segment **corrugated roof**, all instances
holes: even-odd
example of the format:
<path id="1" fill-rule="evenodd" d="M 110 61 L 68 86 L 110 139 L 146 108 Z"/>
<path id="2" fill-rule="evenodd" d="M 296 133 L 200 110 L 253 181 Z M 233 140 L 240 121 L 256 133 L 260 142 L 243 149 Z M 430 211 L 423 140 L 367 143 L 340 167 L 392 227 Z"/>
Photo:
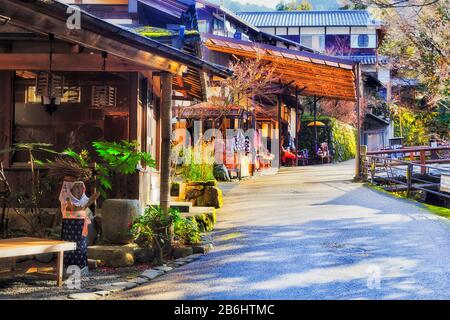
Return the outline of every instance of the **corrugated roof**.
<path id="1" fill-rule="evenodd" d="M 381 26 L 381 22 L 373 18 L 367 10 L 332 10 L 330 11 L 278 11 L 256 12 L 241 12 L 237 14 L 240 18 L 257 27 L 309 27 L 332 26 L 367 26 L 376 27 Z"/>

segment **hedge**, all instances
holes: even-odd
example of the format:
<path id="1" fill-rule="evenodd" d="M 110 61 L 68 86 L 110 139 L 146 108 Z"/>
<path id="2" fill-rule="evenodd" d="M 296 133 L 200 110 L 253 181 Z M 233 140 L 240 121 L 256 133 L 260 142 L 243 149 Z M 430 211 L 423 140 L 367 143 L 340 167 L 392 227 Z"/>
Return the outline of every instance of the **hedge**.
<path id="1" fill-rule="evenodd" d="M 318 137 L 318 145 L 320 148 L 320 143 L 324 142 L 328 142 L 329 147 L 333 157 L 333 161 L 340 162 L 355 158 L 356 154 L 356 129 L 352 126 L 339 121 L 333 118 L 324 116 L 320 116 L 316 120 L 325 123 L 326 127 L 317 127 Z M 308 149 L 311 157 L 314 153 L 314 127 L 308 127 L 307 124 L 313 121 L 313 117 L 307 116 L 302 118 L 302 125 L 300 134 L 299 149 Z"/>

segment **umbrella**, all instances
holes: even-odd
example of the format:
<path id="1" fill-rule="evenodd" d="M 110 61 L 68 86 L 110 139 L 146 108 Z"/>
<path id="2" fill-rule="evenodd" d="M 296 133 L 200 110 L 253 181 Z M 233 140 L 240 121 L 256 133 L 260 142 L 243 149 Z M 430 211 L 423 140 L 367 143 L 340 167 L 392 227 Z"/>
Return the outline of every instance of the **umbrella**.
<path id="1" fill-rule="evenodd" d="M 326 125 L 325 123 L 318 121 L 313 122 L 315 121 L 308 123 L 308 125 L 306 126 L 311 127 L 315 127 L 313 126 L 320 127 L 325 127 Z"/>

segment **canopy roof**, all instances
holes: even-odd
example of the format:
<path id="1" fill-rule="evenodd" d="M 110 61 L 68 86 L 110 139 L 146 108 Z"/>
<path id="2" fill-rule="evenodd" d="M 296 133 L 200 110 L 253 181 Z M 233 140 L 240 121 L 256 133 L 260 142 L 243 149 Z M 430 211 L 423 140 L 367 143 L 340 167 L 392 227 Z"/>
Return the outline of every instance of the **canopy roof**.
<path id="1" fill-rule="evenodd" d="M 335 99 L 352 101 L 356 101 L 356 90 L 354 68 L 355 62 L 319 54 L 285 49 L 273 46 L 258 44 L 229 38 L 210 35 L 204 35 L 205 45 L 211 51 L 226 53 L 240 57 L 259 59 L 269 62 L 275 67 L 283 83 L 293 83 L 303 90 L 301 95 L 311 96 L 315 95 Z"/>

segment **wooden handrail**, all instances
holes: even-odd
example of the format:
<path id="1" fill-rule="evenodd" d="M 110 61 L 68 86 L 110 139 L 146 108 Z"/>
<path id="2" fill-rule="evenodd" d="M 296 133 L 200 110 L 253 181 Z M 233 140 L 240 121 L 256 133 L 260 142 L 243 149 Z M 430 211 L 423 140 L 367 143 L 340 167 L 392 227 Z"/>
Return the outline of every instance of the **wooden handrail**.
<path id="1" fill-rule="evenodd" d="M 388 154 L 401 153 L 405 153 L 433 151 L 450 150 L 450 146 L 441 146 L 435 147 L 423 146 L 419 146 L 417 147 L 409 147 L 398 149 L 392 149 L 373 151 L 369 151 L 368 150 L 367 155 L 373 155 Z"/>

